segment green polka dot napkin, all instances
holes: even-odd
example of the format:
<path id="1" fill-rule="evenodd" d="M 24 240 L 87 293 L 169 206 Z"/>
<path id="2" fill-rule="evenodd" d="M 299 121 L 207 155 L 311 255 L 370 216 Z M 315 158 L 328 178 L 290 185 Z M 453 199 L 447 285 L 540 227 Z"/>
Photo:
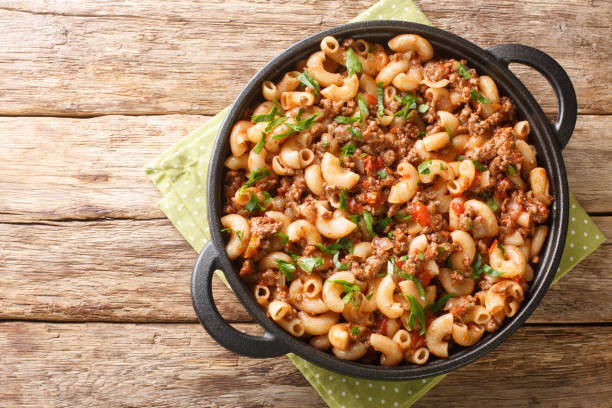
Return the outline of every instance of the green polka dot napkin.
<path id="1" fill-rule="evenodd" d="M 228 108 L 226 108 L 196 130 L 173 146 L 152 162 L 145 169 L 146 173 L 164 195 L 158 205 L 195 250 L 199 252 L 211 237 L 207 221 L 206 194 L 206 182 L 212 147 Z M 444 375 L 426 379 L 400 382 L 372 381 L 340 375 L 309 363 L 295 355 L 289 354 L 291 360 L 331 408 L 390 407 L 409 407 L 445 377 Z M 555 281 L 559 279 L 604 242 L 605 238 L 572 195 L 570 201 L 570 219 L 568 236 L 563 256 Z M 377 19 L 403 20 L 427 24 L 432 24 L 411 0 L 382 0 L 353 20 L 358 21 Z M 224 280 L 223 274 L 218 275 Z"/>

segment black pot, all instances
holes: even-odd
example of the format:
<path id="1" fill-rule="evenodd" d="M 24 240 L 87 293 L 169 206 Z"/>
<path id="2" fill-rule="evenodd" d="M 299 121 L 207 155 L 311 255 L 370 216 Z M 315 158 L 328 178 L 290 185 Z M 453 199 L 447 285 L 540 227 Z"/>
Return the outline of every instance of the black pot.
<path id="1" fill-rule="evenodd" d="M 562 67 L 548 55 L 536 49 L 521 45 L 502 45 L 484 50 L 464 39 L 443 30 L 419 24 L 395 21 L 369 21 L 344 25 L 324 31 L 299 42 L 276 57 L 257 73 L 240 94 L 226 117 L 216 141 L 210 165 L 208 185 L 208 217 L 212 239 L 201 252 L 193 270 L 192 283 L 193 304 L 198 317 L 209 334 L 224 347 L 239 354 L 251 357 L 276 357 L 291 352 L 317 365 L 343 374 L 378 380 L 409 380 L 439 375 L 463 366 L 483 356 L 508 338 L 531 314 L 542 299 L 553 279 L 561 259 L 568 225 L 569 195 L 566 172 L 561 152 L 568 142 L 574 128 L 577 114 L 577 102 L 573 85 Z M 519 312 L 497 332 L 487 334 L 476 345 L 466 348 L 456 347 L 448 359 L 433 358 L 422 366 L 410 365 L 387 367 L 342 360 L 329 353 L 323 352 L 292 336 L 271 320 L 255 300 L 252 292 L 238 275 L 236 266 L 226 255 L 220 222 L 224 197 L 224 159 L 230 154 L 229 135 L 233 124 L 242 117 L 245 110 L 260 99 L 261 85 L 264 80 L 275 80 L 294 67 L 297 61 L 318 50 L 322 39 L 329 34 L 340 39 L 351 37 L 385 43 L 393 36 L 405 33 L 416 33 L 430 41 L 437 56 L 464 58 L 481 74 L 490 75 L 495 81 L 501 94 L 508 96 L 515 105 L 519 117 L 528 120 L 532 128 L 531 143 L 536 146 L 539 165 L 545 168 L 550 180 L 551 194 L 554 198 L 549 219 L 550 233 L 542 250 L 534 281 Z M 220 316 L 212 297 L 211 279 L 216 269 L 223 271 L 237 297 L 254 318 L 265 330 L 264 336 L 250 336 L 235 330 Z M 558 121 L 551 125 L 533 96 L 508 68 L 510 62 L 518 62 L 532 67 L 545 76 L 555 90 L 559 104 Z"/>

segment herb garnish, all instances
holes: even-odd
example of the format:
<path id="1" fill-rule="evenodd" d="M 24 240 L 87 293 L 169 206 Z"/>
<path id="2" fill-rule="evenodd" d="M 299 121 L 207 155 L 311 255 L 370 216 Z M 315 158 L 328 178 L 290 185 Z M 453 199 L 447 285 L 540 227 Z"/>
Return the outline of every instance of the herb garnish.
<path id="1" fill-rule="evenodd" d="M 466 67 L 464 66 L 459 62 L 457 62 L 456 67 L 458 72 L 463 78 L 468 79 L 472 78 L 472 76 Z"/>
<path id="2" fill-rule="evenodd" d="M 515 176 L 517 173 L 517 171 L 515 167 L 510 164 L 509 164 L 507 168 L 508 174 L 511 176 Z"/>
<path id="3" fill-rule="evenodd" d="M 240 188 L 240 192 L 247 188 L 249 188 L 253 186 L 259 181 L 266 177 L 266 176 L 270 175 L 270 171 L 267 167 L 264 167 L 253 170 L 249 175 L 247 182 Z"/>
<path id="4" fill-rule="evenodd" d="M 339 115 L 334 118 L 335 121 L 342 124 L 351 124 L 356 122 L 360 120 L 360 118 L 358 117 L 348 117 Z"/>
<path id="5" fill-rule="evenodd" d="M 406 294 L 400 293 L 400 295 L 408 299 L 410 303 L 410 314 L 408 319 L 407 324 L 411 329 L 415 329 L 415 322 L 418 318 L 419 323 L 421 327 L 419 334 L 424 335 L 426 332 L 426 321 L 425 312 L 423 308 L 416 298 L 410 295 Z"/>
<path id="6" fill-rule="evenodd" d="M 355 137 L 356 139 L 360 141 L 362 140 L 362 136 L 361 132 L 358 128 L 348 127 L 348 130 L 351 135 L 351 137 Z"/>
<path id="7" fill-rule="evenodd" d="M 357 336 L 361 335 L 362 333 L 362 332 L 358 326 L 354 326 L 348 331 L 351 333 Z"/>
<path id="8" fill-rule="evenodd" d="M 350 143 L 343 146 L 342 145 L 341 152 L 341 156 L 349 156 L 355 153 L 356 149 L 356 146 Z"/>
<path id="9" fill-rule="evenodd" d="M 353 306 L 356 308 L 358 308 L 354 294 L 360 292 L 359 286 L 351 283 L 345 280 L 327 280 L 330 282 L 338 284 L 342 286 L 345 293 L 345 295 L 343 298 L 344 303 L 352 302 Z"/>
<path id="10" fill-rule="evenodd" d="M 393 222 L 392 218 L 388 217 L 384 217 L 376 224 L 375 229 L 379 234 L 382 234 L 383 230 Z"/>
<path id="11" fill-rule="evenodd" d="M 348 270 L 350 267 L 352 263 L 350 262 L 346 264 L 341 263 L 339 260 L 339 257 L 340 251 L 336 252 L 333 258 L 333 263 L 335 267 L 339 270 Z"/>
<path id="12" fill-rule="evenodd" d="M 262 132 L 261 137 L 255 146 L 254 145 L 253 152 L 255 152 L 257 154 L 261 153 L 261 152 L 265 145 L 266 136 L 266 132 Z"/>
<path id="13" fill-rule="evenodd" d="M 315 268 L 319 266 L 323 265 L 324 261 L 321 257 L 304 257 L 298 260 L 298 266 L 306 272 L 306 273 L 310 275 Z"/>
<path id="14" fill-rule="evenodd" d="M 383 82 L 378 82 L 377 85 L 377 105 L 378 109 L 377 113 L 380 117 L 384 116 L 383 87 Z"/>
<path id="15" fill-rule="evenodd" d="M 283 246 L 289 242 L 289 238 L 288 235 L 282 232 L 278 232 L 275 234 L 283 240 L 281 242 Z"/>
<path id="16" fill-rule="evenodd" d="M 239 240 L 243 241 L 243 231 L 239 230 L 235 230 L 231 228 L 225 228 L 220 231 L 222 232 L 232 232 L 237 236 Z"/>
<path id="17" fill-rule="evenodd" d="M 260 122 L 269 122 L 273 120 L 278 113 L 278 109 L 276 105 L 274 105 L 272 109 L 269 113 L 260 115 L 253 115 L 251 118 L 252 121 L 257 123 Z"/>
<path id="18" fill-rule="evenodd" d="M 305 71 L 303 72 L 297 76 L 297 79 L 305 86 L 312 89 L 315 96 L 317 95 L 320 89 L 320 86 L 318 82 L 314 79 L 311 76 L 307 70 L 303 70 Z"/>
<path id="19" fill-rule="evenodd" d="M 438 312 L 441 308 L 445 306 L 449 299 L 456 295 L 453 291 L 452 293 L 444 295 L 433 303 L 426 305 L 425 310 L 426 311 L 432 311 L 434 314 Z"/>
<path id="20" fill-rule="evenodd" d="M 490 104 L 491 102 L 479 93 L 476 89 L 472 89 L 472 90 L 470 93 L 470 97 L 474 100 L 481 103 L 486 104 Z"/>
<path id="21" fill-rule="evenodd" d="M 472 160 L 472 162 L 478 171 L 483 171 L 483 172 L 487 170 L 487 168 L 483 165 L 477 161 L 476 160 Z"/>
<path id="22" fill-rule="evenodd" d="M 388 175 L 385 169 L 380 169 L 382 170 L 377 171 L 377 175 L 382 179 L 386 179 L 388 176 Z"/>
<path id="23" fill-rule="evenodd" d="M 365 210 L 362 214 L 366 228 L 368 234 L 372 236 L 376 235 L 373 229 L 374 220 L 372 215 L 369 211 Z"/>
<path id="24" fill-rule="evenodd" d="M 404 108 L 394 114 L 394 116 L 399 117 L 406 119 L 410 118 L 412 114 L 412 110 L 417 109 L 417 105 L 415 97 L 411 94 L 407 94 L 402 98 L 396 95 L 395 97 L 396 101 L 397 101 L 404 105 Z"/>
<path id="25" fill-rule="evenodd" d="M 483 200 L 484 198 L 487 204 L 488 204 L 492 211 L 496 212 L 499 208 L 498 206 L 492 198 L 492 197 L 485 192 L 482 193 Z"/>
<path id="26" fill-rule="evenodd" d="M 343 248 L 347 248 L 352 254 L 353 250 L 353 245 L 351 241 L 347 237 L 343 237 L 336 240 L 334 244 L 326 245 L 319 243 L 318 242 L 317 247 L 323 252 L 329 254 L 333 254 L 337 252 Z"/>
<path id="27" fill-rule="evenodd" d="M 362 65 L 358 57 L 355 53 L 352 48 L 349 48 L 346 53 L 345 58 L 345 63 L 348 73 L 348 78 L 351 78 L 354 74 L 362 72 Z"/>
<path id="28" fill-rule="evenodd" d="M 478 252 L 472 265 L 473 271 L 472 279 L 478 279 L 484 273 L 492 276 L 493 277 L 498 277 L 504 273 L 493 269 L 490 265 L 483 263 L 481 255 Z"/>
<path id="29" fill-rule="evenodd" d="M 274 260 L 278 266 L 281 273 L 285 276 L 286 280 L 290 281 L 293 280 L 293 274 L 295 273 L 296 269 L 295 265 L 292 263 L 278 259 Z"/>
<path id="30" fill-rule="evenodd" d="M 419 174 L 430 174 L 429 164 L 430 165 L 432 164 L 432 160 L 427 160 L 418 165 L 417 169 Z"/>
<path id="31" fill-rule="evenodd" d="M 364 122 L 366 117 L 370 114 L 369 113 L 368 107 L 366 102 L 361 95 L 358 95 L 357 100 L 358 98 L 358 105 L 360 113 L 359 118 L 359 122 Z"/>
<path id="32" fill-rule="evenodd" d="M 341 192 L 339 196 L 339 203 L 340 209 L 348 212 L 350 211 L 348 207 L 347 200 L 347 190 L 345 187 Z"/>

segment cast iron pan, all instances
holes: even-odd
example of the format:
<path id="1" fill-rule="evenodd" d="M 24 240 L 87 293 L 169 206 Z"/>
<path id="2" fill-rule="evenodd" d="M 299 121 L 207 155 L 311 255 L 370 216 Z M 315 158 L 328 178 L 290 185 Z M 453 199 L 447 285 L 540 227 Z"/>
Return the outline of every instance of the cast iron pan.
<path id="1" fill-rule="evenodd" d="M 193 304 L 197 315 L 205 328 L 214 339 L 228 349 L 242 355 L 259 358 L 280 356 L 291 352 L 319 366 L 344 374 L 377 380 L 403 380 L 423 378 L 445 373 L 463 366 L 483 356 L 508 338 L 532 313 L 546 292 L 557 270 L 564 246 L 568 223 L 569 196 L 566 172 L 561 152 L 570 139 L 577 116 L 577 103 L 574 88 L 567 74 L 557 62 L 545 53 L 533 48 L 516 44 L 501 45 L 485 50 L 460 37 L 443 30 L 419 24 L 395 21 L 371 21 L 348 24 L 324 31 L 297 43 L 269 62 L 248 84 L 240 94 L 226 117 L 216 141 L 210 165 L 208 185 L 208 217 L 212 239 L 201 252 L 193 270 L 192 281 Z M 260 99 L 262 81 L 276 80 L 287 71 L 294 69 L 296 62 L 318 50 L 322 39 L 330 34 L 340 40 L 350 37 L 385 43 L 392 37 L 403 33 L 416 33 L 429 40 L 435 49 L 435 57 L 445 56 L 465 59 L 481 75 L 489 75 L 494 79 L 502 95 L 508 96 L 516 106 L 518 117 L 529 120 L 532 130 L 530 141 L 536 146 L 539 165 L 545 167 L 550 179 L 551 194 L 554 198 L 549 219 L 550 233 L 542 250 L 534 281 L 519 312 L 498 331 L 486 334 L 480 342 L 469 348 L 453 347 L 447 360 L 433 357 L 423 366 L 409 365 L 390 367 L 370 365 L 338 359 L 334 355 L 320 351 L 301 340 L 293 337 L 267 317 L 264 310 L 257 304 L 251 291 L 238 275 L 238 267 L 226 256 L 219 218 L 222 214 L 224 190 L 224 159 L 230 154 L 229 135 L 232 125 L 243 116 L 244 111 Z M 220 315 L 213 300 L 211 281 L 214 270 L 223 270 L 237 297 L 254 318 L 266 330 L 262 336 L 251 336 L 235 330 Z M 551 125 L 533 96 L 508 68 L 510 62 L 521 63 L 534 68 L 550 82 L 558 98 L 559 110 L 557 121 Z"/>

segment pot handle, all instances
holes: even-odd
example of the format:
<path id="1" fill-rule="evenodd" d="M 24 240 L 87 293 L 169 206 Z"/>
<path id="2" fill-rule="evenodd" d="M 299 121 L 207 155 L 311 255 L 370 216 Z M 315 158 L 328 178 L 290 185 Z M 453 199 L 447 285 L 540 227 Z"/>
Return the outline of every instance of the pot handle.
<path id="1" fill-rule="evenodd" d="M 506 44 L 490 48 L 486 50 L 507 66 L 513 62 L 521 63 L 528 66 L 532 67 L 544 76 L 552 86 L 558 99 L 559 109 L 557 120 L 554 126 L 557 141 L 561 149 L 565 147 L 569 141 L 575 126 L 577 115 L 577 103 L 576 94 L 572 83 L 569 77 L 563 68 L 551 57 L 547 54 L 535 48 L 517 44 Z"/>
<path id="2" fill-rule="evenodd" d="M 263 336 L 254 336 L 243 333 L 235 329 L 226 322 L 220 314 L 214 302 L 212 291 L 212 278 L 215 270 L 219 269 L 220 264 L 218 254 L 213 242 L 209 242 L 201 252 L 195 265 L 192 275 L 191 287 L 193 306 L 200 321 L 210 336 L 227 349 L 245 356 L 258 358 L 275 357 L 283 355 L 290 351 L 269 332 L 264 332 Z"/>

